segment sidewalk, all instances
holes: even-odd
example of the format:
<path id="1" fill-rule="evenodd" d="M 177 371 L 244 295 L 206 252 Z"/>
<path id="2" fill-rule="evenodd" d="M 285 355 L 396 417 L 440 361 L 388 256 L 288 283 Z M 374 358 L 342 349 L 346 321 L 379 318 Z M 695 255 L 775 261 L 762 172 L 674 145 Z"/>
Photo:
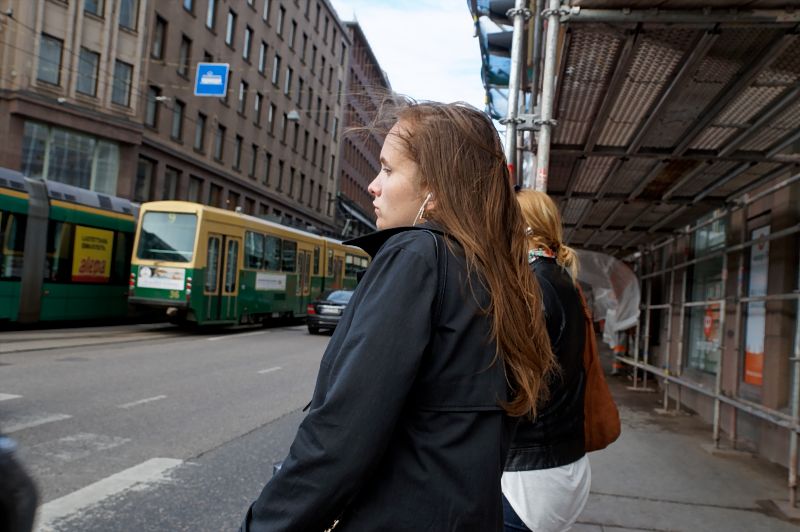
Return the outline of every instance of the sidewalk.
<path id="1" fill-rule="evenodd" d="M 623 426 L 621 438 L 607 449 L 591 454 L 592 485 L 590 498 L 573 532 L 687 531 L 798 532 L 800 523 L 785 521 L 770 500 L 788 501 L 787 474 L 785 469 L 758 458 L 713 455 L 701 447 L 711 443 L 712 427 L 693 415 L 659 415 L 653 410 L 660 406 L 661 394 L 627 391 L 628 380 L 610 376 L 609 382 L 620 410 Z"/>

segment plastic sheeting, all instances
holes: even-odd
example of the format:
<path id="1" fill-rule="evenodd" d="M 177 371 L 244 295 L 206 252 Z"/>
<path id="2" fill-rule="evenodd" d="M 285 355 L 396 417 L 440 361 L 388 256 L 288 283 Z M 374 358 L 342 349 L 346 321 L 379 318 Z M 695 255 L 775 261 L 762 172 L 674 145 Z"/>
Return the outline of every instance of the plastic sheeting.
<path id="1" fill-rule="evenodd" d="M 618 344 L 618 333 L 635 326 L 638 320 L 641 295 L 638 279 L 632 270 L 620 260 L 602 253 L 583 250 L 578 250 L 579 267 L 578 280 L 584 285 L 588 285 L 591 289 L 586 295 L 588 303 L 592 309 L 594 321 L 605 320 L 603 339 L 612 348 Z"/>

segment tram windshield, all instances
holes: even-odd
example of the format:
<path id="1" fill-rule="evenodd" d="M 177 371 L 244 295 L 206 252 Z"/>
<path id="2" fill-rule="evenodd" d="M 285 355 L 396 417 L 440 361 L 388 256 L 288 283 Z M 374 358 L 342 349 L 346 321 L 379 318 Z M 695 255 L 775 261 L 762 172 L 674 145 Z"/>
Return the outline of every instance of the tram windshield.
<path id="1" fill-rule="evenodd" d="M 190 262 L 193 257 L 197 219 L 196 214 L 148 211 L 144 214 L 137 252 L 137 258 L 144 259 L 178 262 Z"/>

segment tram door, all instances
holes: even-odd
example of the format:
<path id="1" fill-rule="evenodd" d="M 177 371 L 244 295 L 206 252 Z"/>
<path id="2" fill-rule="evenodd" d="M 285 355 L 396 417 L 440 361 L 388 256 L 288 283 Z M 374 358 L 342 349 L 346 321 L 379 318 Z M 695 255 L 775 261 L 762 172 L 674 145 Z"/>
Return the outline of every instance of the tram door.
<path id="1" fill-rule="evenodd" d="M 205 285 L 204 295 L 206 299 L 205 310 L 205 319 L 209 321 L 237 319 L 238 273 L 238 259 L 241 246 L 241 239 L 227 236 L 209 233 L 208 237 Z"/>
<path id="2" fill-rule="evenodd" d="M 297 308 L 294 310 L 298 314 L 306 314 L 307 305 L 310 301 L 311 267 L 311 252 L 307 250 L 300 250 L 298 254 L 298 279 L 296 291 Z"/>
<path id="3" fill-rule="evenodd" d="M 340 256 L 334 256 L 333 267 L 333 284 L 332 288 L 337 289 L 343 288 L 344 262 L 344 257 Z"/>
<path id="4" fill-rule="evenodd" d="M 241 247 L 241 239 L 234 237 L 225 237 L 224 274 L 222 288 L 222 295 L 220 301 L 220 307 L 221 319 L 226 320 L 234 320 L 238 319 L 237 310 L 238 284 L 238 275 L 239 271 L 238 260 Z"/>

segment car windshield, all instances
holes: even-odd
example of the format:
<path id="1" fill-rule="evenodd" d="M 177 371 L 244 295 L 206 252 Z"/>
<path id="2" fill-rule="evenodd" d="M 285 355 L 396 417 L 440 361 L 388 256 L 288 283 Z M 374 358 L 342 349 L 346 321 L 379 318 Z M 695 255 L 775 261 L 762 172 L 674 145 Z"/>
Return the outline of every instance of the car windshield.
<path id="1" fill-rule="evenodd" d="M 321 295 L 320 299 L 340 303 L 348 303 L 353 293 L 352 291 L 341 290 L 332 291 Z"/>

